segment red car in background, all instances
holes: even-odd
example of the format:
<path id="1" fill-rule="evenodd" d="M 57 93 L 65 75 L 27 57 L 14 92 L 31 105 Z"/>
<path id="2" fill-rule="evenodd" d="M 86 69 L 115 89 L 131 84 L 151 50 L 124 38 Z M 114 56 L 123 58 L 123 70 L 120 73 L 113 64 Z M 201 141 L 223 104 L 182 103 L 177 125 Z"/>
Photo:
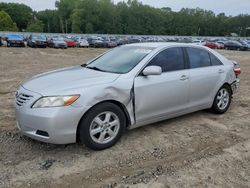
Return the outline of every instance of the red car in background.
<path id="1" fill-rule="evenodd" d="M 70 39 L 65 39 L 65 41 L 68 47 L 76 47 L 76 42 Z"/>
<path id="2" fill-rule="evenodd" d="M 225 46 L 216 42 L 206 41 L 204 45 L 205 46 L 206 46 L 212 49 L 223 49 L 224 47 Z"/>

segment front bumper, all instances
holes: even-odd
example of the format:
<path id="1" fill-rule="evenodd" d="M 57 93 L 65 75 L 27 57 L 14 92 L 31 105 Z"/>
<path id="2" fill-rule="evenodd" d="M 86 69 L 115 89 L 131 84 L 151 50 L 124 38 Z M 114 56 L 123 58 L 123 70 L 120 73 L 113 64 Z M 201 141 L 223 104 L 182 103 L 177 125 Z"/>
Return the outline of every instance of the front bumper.
<path id="1" fill-rule="evenodd" d="M 9 41 L 9 44 L 13 47 L 24 47 L 25 46 L 24 42 L 20 41 L 21 42 L 17 41 Z"/>
<path id="2" fill-rule="evenodd" d="M 35 45 L 37 47 L 47 47 L 47 43 L 45 42 L 36 42 Z"/>
<path id="3" fill-rule="evenodd" d="M 59 44 L 61 43 L 57 43 L 53 45 L 55 46 L 53 47 L 58 48 L 67 48 L 68 47 L 67 44 L 61 44 L 63 43 Z"/>
<path id="4" fill-rule="evenodd" d="M 40 98 L 39 94 L 26 90 L 23 87 L 20 92 L 24 92 L 26 94 L 34 96 L 33 98 L 22 106 L 15 104 L 15 111 L 16 115 L 17 125 L 22 134 L 37 140 L 48 143 L 57 144 L 67 144 L 76 142 L 76 137 L 77 127 L 80 120 L 84 112 L 84 109 L 77 107 L 70 106 L 64 107 L 42 108 L 31 108 L 31 105 L 39 98 Z"/>

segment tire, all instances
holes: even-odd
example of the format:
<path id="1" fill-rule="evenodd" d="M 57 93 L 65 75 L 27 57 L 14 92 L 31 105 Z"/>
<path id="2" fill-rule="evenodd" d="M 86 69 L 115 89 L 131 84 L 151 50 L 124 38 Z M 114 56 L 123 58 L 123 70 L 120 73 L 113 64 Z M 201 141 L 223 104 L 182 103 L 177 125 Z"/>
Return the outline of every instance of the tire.
<path id="1" fill-rule="evenodd" d="M 214 113 L 218 114 L 222 114 L 226 112 L 230 106 L 232 98 L 232 93 L 230 87 L 226 85 L 225 85 L 221 87 L 217 93 L 214 99 L 213 105 L 212 108 L 211 108 Z"/>
<path id="2" fill-rule="evenodd" d="M 116 144 L 122 135 L 125 129 L 126 125 L 126 119 L 124 114 L 120 107 L 112 103 L 102 103 L 95 106 L 86 113 L 80 122 L 78 129 L 78 134 L 80 142 L 84 144 L 89 148 L 95 150 L 102 150 L 111 147 Z M 91 129 L 93 133 L 91 135 Z"/>

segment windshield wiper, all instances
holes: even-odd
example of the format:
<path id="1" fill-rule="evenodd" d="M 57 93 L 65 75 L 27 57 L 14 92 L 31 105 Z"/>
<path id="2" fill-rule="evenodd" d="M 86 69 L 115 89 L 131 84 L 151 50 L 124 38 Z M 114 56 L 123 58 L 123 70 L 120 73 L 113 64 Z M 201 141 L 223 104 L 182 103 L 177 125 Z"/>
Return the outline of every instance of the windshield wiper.
<path id="1" fill-rule="evenodd" d="M 94 66 L 94 67 L 89 66 L 85 66 L 86 68 L 99 71 L 103 72 L 107 72 L 107 71 L 100 69 L 99 68 Z"/>

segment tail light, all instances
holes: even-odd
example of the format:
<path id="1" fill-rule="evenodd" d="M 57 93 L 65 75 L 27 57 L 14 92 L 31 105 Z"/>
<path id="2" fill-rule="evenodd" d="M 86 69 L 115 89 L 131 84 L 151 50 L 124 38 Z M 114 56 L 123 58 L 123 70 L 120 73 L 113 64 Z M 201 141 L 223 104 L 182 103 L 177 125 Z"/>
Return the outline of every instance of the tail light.
<path id="1" fill-rule="evenodd" d="M 241 69 L 238 63 L 234 61 L 233 60 L 234 66 L 234 72 L 237 78 L 241 73 Z"/>
<path id="2" fill-rule="evenodd" d="M 240 75 L 241 73 L 241 69 L 239 68 L 235 68 L 234 71 L 236 76 Z"/>

